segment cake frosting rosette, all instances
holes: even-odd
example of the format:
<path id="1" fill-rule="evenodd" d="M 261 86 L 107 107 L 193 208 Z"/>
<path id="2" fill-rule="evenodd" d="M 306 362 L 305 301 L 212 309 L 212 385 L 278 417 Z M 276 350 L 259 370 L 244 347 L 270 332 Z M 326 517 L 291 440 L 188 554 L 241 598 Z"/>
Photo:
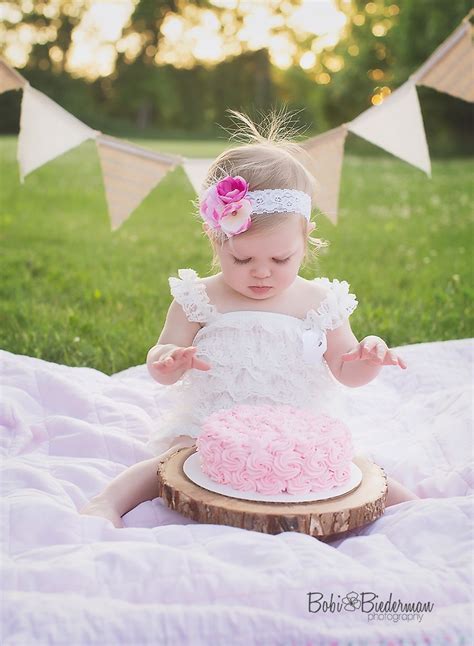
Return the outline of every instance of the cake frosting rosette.
<path id="1" fill-rule="evenodd" d="M 345 484 L 350 477 L 353 448 L 350 430 L 341 420 L 324 414 L 318 414 L 288 406 L 253 406 L 240 404 L 230 409 L 220 409 L 205 419 L 196 443 L 202 471 L 212 480 L 241 491 L 251 491 L 267 495 L 282 493 L 301 494 L 320 491 Z"/>

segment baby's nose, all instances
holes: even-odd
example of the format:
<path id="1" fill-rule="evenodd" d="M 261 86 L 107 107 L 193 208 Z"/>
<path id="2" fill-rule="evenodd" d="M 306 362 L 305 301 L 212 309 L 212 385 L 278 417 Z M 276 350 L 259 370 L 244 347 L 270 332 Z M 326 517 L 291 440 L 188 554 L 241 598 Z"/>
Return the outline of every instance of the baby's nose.
<path id="1" fill-rule="evenodd" d="M 253 273 L 254 277 L 259 278 L 264 278 L 268 277 L 271 273 L 269 268 L 267 267 L 258 267 L 253 270 Z"/>

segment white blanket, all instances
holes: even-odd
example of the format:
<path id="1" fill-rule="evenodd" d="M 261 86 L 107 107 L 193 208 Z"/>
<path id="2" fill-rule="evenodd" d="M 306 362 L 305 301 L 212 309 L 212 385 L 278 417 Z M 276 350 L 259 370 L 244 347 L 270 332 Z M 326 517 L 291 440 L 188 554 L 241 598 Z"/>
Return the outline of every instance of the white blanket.
<path id="1" fill-rule="evenodd" d="M 357 452 L 368 454 L 393 477 L 415 491 L 423 499 L 391 506 L 379 520 L 328 544 L 306 535 L 288 532 L 275 536 L 224 526 L 197 524 L 167 509 L 159 498 L 142 504 L 124 517 L 126 528 L 116 529 L 105 519 L 80 515 L 78 510 L 124 468 L 152 455 L 144 445 L 149 432 L 166 406 L 166 388 L 152 381 L 143 365 L 109 376 L 90 368 L 72 368 L 1 351 L 2 406 L 0 414 L 2 455 L 2 644 L 28 646 L 35 644 L 108 645 L 244 645 L 447 644 L 474 643 L 470 616 L 472 580 L 472 339 L 404 346 L 397 349 L 409 368 L 385 367 L 377 379 L 360 389 L 347 389 Z M 396 606 L 399 600 L 419 607 Z"/>

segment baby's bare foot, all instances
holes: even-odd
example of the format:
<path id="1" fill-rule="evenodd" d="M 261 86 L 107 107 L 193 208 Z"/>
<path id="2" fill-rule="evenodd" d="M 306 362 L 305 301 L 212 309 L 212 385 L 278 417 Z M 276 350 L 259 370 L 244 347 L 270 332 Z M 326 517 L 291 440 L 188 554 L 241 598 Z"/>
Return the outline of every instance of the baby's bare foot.
<path id="1" fill-rule="evenodd" d="M 99 497 L 95 497 L 83 508 L 79 512 L 80 514 L 87 515 L 98 516 L 110 520 L 116 528 L 122 528 L 125 526 L 119 514 L 109 502 Z"/>

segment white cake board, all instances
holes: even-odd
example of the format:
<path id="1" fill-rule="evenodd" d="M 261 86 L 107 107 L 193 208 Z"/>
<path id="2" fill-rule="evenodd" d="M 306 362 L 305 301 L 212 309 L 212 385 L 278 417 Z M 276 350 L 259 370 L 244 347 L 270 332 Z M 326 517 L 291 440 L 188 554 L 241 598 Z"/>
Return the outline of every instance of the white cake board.
<path id="1" fill-rule="evenodd" d="M 183 470 L 186 476 L 193 482 L 203 488 L 215 493 L 234 498 L 253 501 L 264 502 L 296 503 L 303 502 L 311 502 L 323 500 L 328 500 L 348 493 L 358 487 L 362 480 L 362 470 L 352 462 L 349 480 L 342 485 L 328 489 L 308 493 L 296 494 L 282 493 L 269 495 L 256 492 L 235 490 L 228 485 L 220 484 L 210 479 L 201 469 L 199 453 L 196 452 L 187 458 L 183 465 Z"/>

